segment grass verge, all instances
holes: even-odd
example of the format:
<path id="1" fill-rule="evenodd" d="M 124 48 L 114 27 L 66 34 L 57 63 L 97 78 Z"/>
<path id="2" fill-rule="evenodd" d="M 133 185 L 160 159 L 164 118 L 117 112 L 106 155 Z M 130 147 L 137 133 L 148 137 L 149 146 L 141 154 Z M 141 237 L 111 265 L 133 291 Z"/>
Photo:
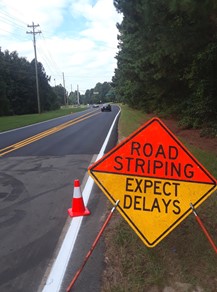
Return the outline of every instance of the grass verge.
<path id="1" fill-rule="evenodd" d="M 162 291 L 167 292 L 185 292 L 195 291 L 212 292 L 216 291 L 217 283 L 217 276 L 216 271 L 217 266 L 216 255 L 196 221 L 193 214 L 186 219 L 174 230 L 155 247 L 150 249 L 146 247 L 140 239 L 120 215 L 115 213 L 105 234 L 106 253 L 105 254 L 106 267 L 104 274 L 102 288 L 102 292 L 144 292 L 149 291 L 154 292 L 158 292 Z M 121 106 L 122 110 L 119 122 L 119 140 L 121 140 L 129 135 L 148 119 L 146 115 L 139 111 L 133 110 L 125 106 Z M 216 192 L 204 202 L 197 210 L 200 217 L 216 243 L 217 223 L 216 211 L 217 207 Z M 211 172 L 214 177 L 217 177 L 217 159 L 216 155 L 202 151 L 192 146 L 190 147 L 183 141 L 186 146 L 204 166 Z"/>
<path id="2" fill-rule="evenodd" d="M 120 105 L 122 110 L 121 112 L 121 116 L 119 120 L 119 140 L 121 140 L 126 137 L 133 132 L 142 124 L 146 121 L 147 121 L 147 117 L 144 114 L 144 113 L 133 109 L 126 105 Z"/>
<path id="3" fill-rule="evenodd" d="M 13 116 L 6 116 L 0 117 L 0 132 L 1 132 L 17 128 L 36 123 L 48 120 L 62 116 L 77 112 L 82 111 L 86 109 L 85 107 L 74 107 L 70 108 L 65 108 L 54 111 L 38 114 L 25 115 Z"/>

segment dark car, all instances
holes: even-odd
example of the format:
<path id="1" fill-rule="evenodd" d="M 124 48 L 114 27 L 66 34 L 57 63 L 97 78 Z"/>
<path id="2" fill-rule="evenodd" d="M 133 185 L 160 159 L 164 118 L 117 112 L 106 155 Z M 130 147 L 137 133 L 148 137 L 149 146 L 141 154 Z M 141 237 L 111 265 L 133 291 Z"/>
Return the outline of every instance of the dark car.
<path id="1" fill-rule="evenodd" d="M 111 111 L 111 105 L 109 104 L 104 104 L 101 109 L 102 112 L 107 111 Z"/>

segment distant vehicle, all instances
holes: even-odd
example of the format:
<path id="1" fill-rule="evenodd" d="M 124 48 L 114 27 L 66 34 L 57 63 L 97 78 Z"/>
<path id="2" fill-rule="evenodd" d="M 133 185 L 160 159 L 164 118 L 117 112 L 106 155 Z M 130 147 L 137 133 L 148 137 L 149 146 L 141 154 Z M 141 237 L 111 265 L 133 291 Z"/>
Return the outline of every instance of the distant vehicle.
<path id="1" fill-rule="evenodd" d="M 97 104 L 93 104 L 93 108 L 98 108 L 100 106 Z"/>
<path id="2" fill-rule="evenodd" d="M 101 109 L 102 112 L 107 111 L 111 111 L 111 105 L 109 104 L 104 104 Z"/>

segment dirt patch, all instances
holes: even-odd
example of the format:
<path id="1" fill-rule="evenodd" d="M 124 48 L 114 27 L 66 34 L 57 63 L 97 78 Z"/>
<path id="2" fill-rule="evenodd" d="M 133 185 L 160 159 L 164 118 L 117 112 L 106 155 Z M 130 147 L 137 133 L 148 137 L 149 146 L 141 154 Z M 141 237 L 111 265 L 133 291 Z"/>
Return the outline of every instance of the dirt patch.
<path id="1" fill-rule="evenodd" d="M 201 137 L 200 132 L 200 130 L 194 129 L 182 129 L 178 126 L 178 122 L 173 119 L 170 119 L 160 118 L 165 125 L 170 129 L 173 134 L 179 138 L 183 139 L 189 144 L 197 147 L 204 151 L 208 151 L 213 153 L 217 155 L 217 138 L 215 138 Z M 151 118 L 154 116 L 150 114 L 146 117 Z"/>

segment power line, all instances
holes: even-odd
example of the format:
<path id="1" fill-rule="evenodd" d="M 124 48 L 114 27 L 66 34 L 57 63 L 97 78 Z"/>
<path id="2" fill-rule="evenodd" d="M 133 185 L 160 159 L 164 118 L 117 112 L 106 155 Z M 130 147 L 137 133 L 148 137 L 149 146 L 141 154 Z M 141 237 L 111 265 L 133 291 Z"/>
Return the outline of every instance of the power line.
<path id="1" fill-rule="evenodd" d="M 17 40 L 22 40 L 26 41 L 27 39 L 27 37 L 24 38 L 23 33 L 25 30 L 25 28 L 21 26 L 9 19 L 4 18 L 1 14 L 3 12 L 0 12 L 0 23 L 3 25 L 0 25 L 0 31 L 2 31 L 8 33 L 4 35 L 3 33 L 2 37 L 6 37 L 7 35 L 8 34 L 10 34 L 10 38 L 19 39 Z M 16 32 L 15 30 L 16 28 Z"/>
<path id="2" fill-rule="evenodd" d="M 61 71 L 58 66 L 54 59 L 53 59 L 52 55 L 49 50 L 49 48 L 46 42 L 46 40 L 43 33 L 39 36 L 42 36 L 41 40 L 43 41 L 43 45 L 41 45 L 41 42 L 39 43 L 38 48 L 40 55 L 40 56 L 44 61 L 49 69 L 52 75 L 60 75 L 63 73 L 60 73 Z"/>
<path id="3" fill-rule="evenodd" d="M 56 66 L 57 71 L 61 72 L 61 71 L 54 59 L 53 59 L 51 54 L 49 50 L 46 42 L 46 37 L 45 39 L 44 34 L 42 34 L 42 37 L 44 41 L 46 49 L 47 49 L 48 55 L 51 61 L 51 62 L 54 66 L 55 68 Z"/>
<path id="4" fill-rule="evenodd" d="M 15 29 L 16 27 L 16 33 L 13 31 L 10 31 L 10 28 L 4 28 L 0 27 L 0 31 L 5 31 L 3 32 L 9 33 L 12 38 L 22 40 L 26 40 L 29 38 L 24 38 L 23 35 L 23 31 L 26 31 L 26 23 L 25 23 L 16 17 L 9 15 L 2 7 L 0 13 L 0 22 L 4 23 L 8 26 L 12 26 L 14 31 L 14 27 Z M 57 65 L 52 58 L 50 53 L 48 49 L 47 50 L 47 54 L 43 47 L 42 48 L 42 52 L 40 52 L 39 48 L 38 48 L 40 56 L 46 64 L 50 71 L 55 72 L 59 72 L 56 74 L 61 75 L 61 71 L 58 67 Z M 17 14 L 22 15 L 21 12 L 13 8 L 12 8 Z M 43 34 L 42 34 L 44 42 L 45 42 L 45 38 L 44 38 Z M 45 49 L 46 47 L 46 42 L 45 44 Z M 37 45 L 40 46 L 40 43 Z M 31 33 L 33 32 L 28 32 Z"/>
<path id="5" fill-rule="evenodd" d="M 18 18 L 12 17 L 7 13 L 3 10 L 1 10 L 0 13 L 0 19 L 4 21 L 3 22 L 7 23 L 12 24 L 18 28 L 22 30 L 26 29 L 25 28 L 25 23 L 19 20 Z"/>

